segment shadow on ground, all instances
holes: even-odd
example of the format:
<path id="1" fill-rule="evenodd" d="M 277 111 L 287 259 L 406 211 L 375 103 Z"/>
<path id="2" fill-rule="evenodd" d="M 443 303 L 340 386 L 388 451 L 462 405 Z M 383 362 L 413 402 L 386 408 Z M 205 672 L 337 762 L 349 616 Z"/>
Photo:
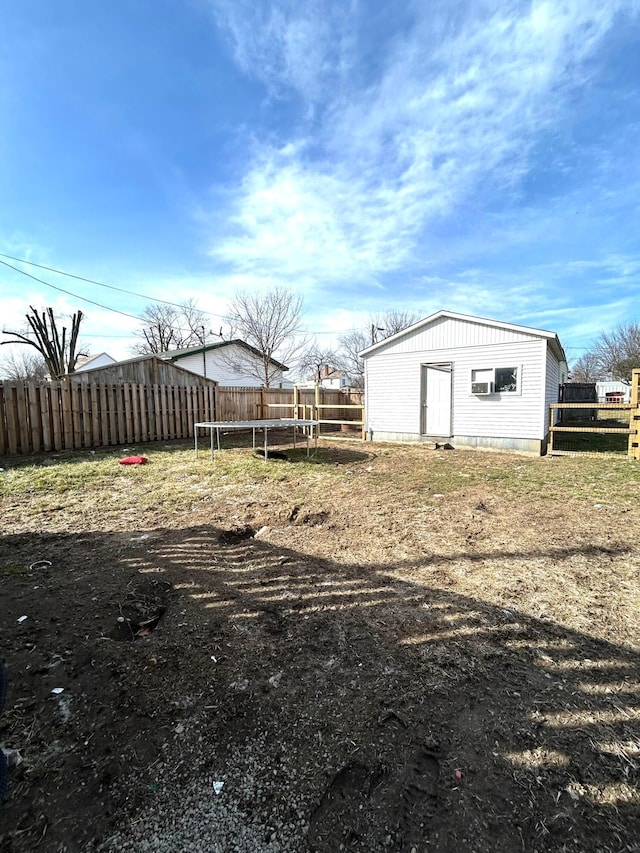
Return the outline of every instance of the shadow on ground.
<path id="1" fill-rule="evenodd" d="M 207 525 L 178 530 L 159 529 L 123 534 L 5 536 L 0 571 L 10 695 L 0 734 L 5 745 L 20 751 L 22 762 L 13 772 L 10 798 L 4 809 L 4 850 L 86 849 L 90 843 L 113 834 L 140 807 L 154 809 L 154 786 L 175 778 L 178 793 L 203 774 L 227 771 L 224 790 L 247 820 L 265 821 L 264 850 L 275 850 L 273 817 L 301 829 L 296 850 L 421 851 L 612 851 L 635 850 L 640 833 L 638 766 L 640 759 L 640 655 L 549 622 L 433 586 L 406 582 L 399 576 L 417 564 L 348 566 L 283 549 L 256 538 L 251 527 L 224 531 Z M 484 554 L 485 559 L 546 558 L 551 562 L 582 549 L 541 549 L 533 554 Z M 261 788 L 247 788 L 238 754 L 261 776 Z M 52 561 L 51 568 L 28 570 L 35 556 Z"/>

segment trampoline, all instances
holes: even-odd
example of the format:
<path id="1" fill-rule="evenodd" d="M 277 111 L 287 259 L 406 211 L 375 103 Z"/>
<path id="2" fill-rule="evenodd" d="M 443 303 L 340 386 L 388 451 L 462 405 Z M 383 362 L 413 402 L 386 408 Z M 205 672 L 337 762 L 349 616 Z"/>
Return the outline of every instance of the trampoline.
<path id="1" fill-rule="evenodd" d="M 293 444 L 295 449 L 297 429 L 303 429 L 306 437 L 307 458 L 310 454 L 310 437 L 314 436 L 316 450 L 317 446 L 318 421 L 307 419 L 282 418 L 278 419 L 263 419 L 240 421 L 199 422 L 194 425 L 195 448 L 196 458 L 198 457 L 198 429 L 210 430 L 210 444 L 211 458 L 214 459 L 214 449 L 220 450 L 220 432 L 252 429 L 253 449 L 256 450 L 256 430 L 263 430 L 264 452 L 265 462 L 268 458 L 268 433 L 270 429 L 293 429 Z"/>

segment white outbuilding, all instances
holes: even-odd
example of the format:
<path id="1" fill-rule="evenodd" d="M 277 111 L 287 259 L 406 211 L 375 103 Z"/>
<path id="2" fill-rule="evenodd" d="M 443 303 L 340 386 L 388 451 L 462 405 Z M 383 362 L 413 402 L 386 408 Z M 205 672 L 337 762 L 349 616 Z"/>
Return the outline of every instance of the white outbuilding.
<path id="1" fill-rule="evenodd" d="M 455 447 L 509 450 L 539 454 L 545 453 L 549 427 L 549 404 L 558 402 L 559 386 L 568 380 L 566 356 L 557 335 L 553 332 L 442 310 L 361 352 L 365 365 L 366 428 L 371 440 L 448 442 Z"/>

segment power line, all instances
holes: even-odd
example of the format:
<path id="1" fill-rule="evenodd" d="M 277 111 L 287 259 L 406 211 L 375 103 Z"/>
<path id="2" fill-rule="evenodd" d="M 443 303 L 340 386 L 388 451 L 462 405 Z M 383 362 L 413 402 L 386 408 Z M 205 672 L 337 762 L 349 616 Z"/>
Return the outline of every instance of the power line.
<path id="1" fill-rule="evenodd" d="M 2 253 L 0 253 L 0 257 L 9 259 L 81 281 L 92 284 L 132 296 L 167 305 L 172 307 L 183 308 L 184 306 L 180 304 L 139 293 L 126 289 L 111 285 L 74 274 L 68 272 Z M 224 319 L 223 315 L 199 309 L 204 314 L 215 317 Z M 18 268 L 11 267 L 13 270 Z"/>
<path id="2" fill-rule="evenodd" d="M 119 292 L 136 297 L 182 309 L 183 305 L 111 285 L 71 273 L 0 252 L 0 258 L 5 258 L 41 269 Z M 83 298 L 41 280 L 9 264 L 5 265 L 44 284 L 81 299 Z M 334 335 L 334 331 L 315 331 L 302 329 L 304 334 L 324 335 Z M 200 313 L 225 320 L 223 315 L 201 309 L 197 309 Z M 91 304 L 113 311 L 117 310 L 103 306 L 93 301 Z M 354 329 L 345 330 L 340 334 L 358 330 Z M 135 319 L 143 319 L 136 316 Z M 90 302 L 92 300 L 84 300 Z"/>
<path id="3" fill-rule="evenodd" d="M 48 287 L 80 300 L 101 308 L 136 320 L 144 322 L 141 317 L 127 313 L 118 309 L 114 309 L 59 287 L 43 280 L 0 259 L 1 264 Z"/>
<path id="4" fill-rule="evenodd" d="M 117 335 L 97 333 L 89 333 L 83 332 L 82 334 L 83 338 L 87 337 L 117 339 L 130 339 L 132 334 L 124 335 Z"/>
<path id="5" fill-rule="evenodd" d="M 100 308 L 138 321 L 144 324 L 147 322 L 146 318 L 116 309 L 110 307 L 62 288 L 35 276 L 8 263 L 0 259 L 1 264 L 45 286 Z M 179 331 L 189 332 L 193 330 L 181 327 L 174 327 Z M 0 257 L 9 257 L 1 253 Z M 97 335 L 93 337 L 103 337 Z M 82 280 L 89 281 L 87 278 Z M 109 287 L 107 284 L 103 286 Z M 41 266 L 36 264 L 35 266 Z M 79 278 L 77 276 L 72 277 Z"/>
<path id="6" fill-rule="evenodd" d="M 0 252 L 0 258 L 6 258 L 21 263 L 98 286 L 150 301 L 182 309 L 184 305 L 172 302 L 111 285 L 71 273 Z M 41 279 L 4 261 L 0 260 L 1 264 L 46 286 L 100 308 L 140 321 L 144 323 L 146 319 L 102 304 L 59 287 Z M 301 333 L 316 335 L 335 335 L 334 331 L 317 331 L 302 329 Z M 225 316 L 201 309 L 197 309 L 201 314 L 225 320 Z M 359 330 L 355 329 L 343 330 L 340 335 Z M 180 328 L 179 331 L 190 331 L 185 328 Z"/>

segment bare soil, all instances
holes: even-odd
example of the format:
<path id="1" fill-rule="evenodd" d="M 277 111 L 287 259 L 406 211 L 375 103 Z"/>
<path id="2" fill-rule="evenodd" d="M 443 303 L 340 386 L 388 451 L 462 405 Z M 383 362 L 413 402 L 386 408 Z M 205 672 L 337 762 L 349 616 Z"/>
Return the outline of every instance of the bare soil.
<path id="1" fill-rule="evenodd" d="M 640 768 L 639 466 L 624 460 L 525 457 L 346 442 L 323 443 L 309 463 L 300 449 L 265 463 L 245 447 L 195 459 L 191 447 L 128 448 L 150 458 L 144 468 L 118 466 L 119 452 L 5 461 L 0 478 L 0 625 L 9 686 L 0 739 L 13 765 L 7 801 L 0 810 L 0 851 L 174 850 L 351 851 L 638 851 L 640 835 Z M 184 840 L 199 820 L 198 804 L 218 821 L 216 844 Z"/>

